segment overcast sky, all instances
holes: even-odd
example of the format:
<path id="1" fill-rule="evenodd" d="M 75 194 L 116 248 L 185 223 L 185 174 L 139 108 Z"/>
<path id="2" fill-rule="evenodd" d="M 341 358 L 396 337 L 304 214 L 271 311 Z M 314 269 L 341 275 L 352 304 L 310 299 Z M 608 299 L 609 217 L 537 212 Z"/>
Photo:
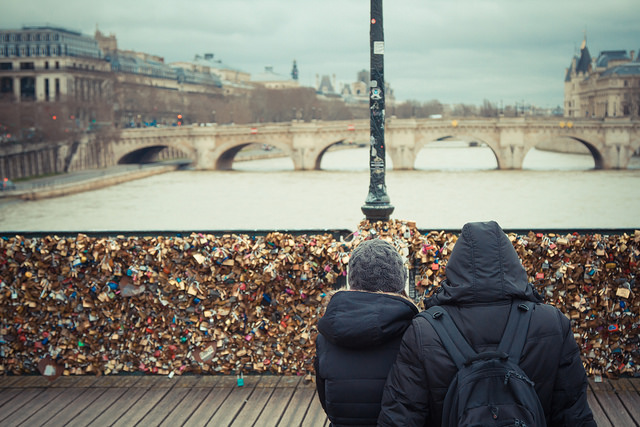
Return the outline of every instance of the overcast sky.
<path id="1" fill-rule="evenodd" d="M 564 73 L 586 32 L 588 47 L 593 57 L 603 50 L 640 50 L 640 2 L 636 0 L 487 0 L 386 0 L 383 4 L 385 40 L 385 79 L 392 87 L 398 100 L 416 100 L 422 102 L 436 99 L 444 103 L 480 104 L 486 99 L 496 104 L 522 102 L 551 107 L 563 104 Z M 301 85 L 315 86 L 316 75 L 335 75 L 338 82 L 354 82 L 358 70 L 369 69 L 369 2 L 361 0 L 172 0 L 65 0 L 58 2 L 43 0 L 3 1 L 0 14 L 0 28 L 15 29 L 27 25 L 55 25 L 93 35 L 97 25 L 104 34 L 116 34 L 119 48 L 146 52 L 164 57 L 166 62 L 192 60 L 195 54 L 212 53 L 227 65 L 254 74 L 262 73 L 265 66 L 273 66 L 276 73 L 289 75 L 294 58 L 298 64 Z"/>

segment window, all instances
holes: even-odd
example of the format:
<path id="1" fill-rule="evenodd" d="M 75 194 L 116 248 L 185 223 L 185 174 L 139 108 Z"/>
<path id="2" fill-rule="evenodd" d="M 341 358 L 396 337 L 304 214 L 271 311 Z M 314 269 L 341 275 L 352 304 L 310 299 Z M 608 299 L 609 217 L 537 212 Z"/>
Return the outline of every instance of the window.
<path id="1" fill-rule="evenodd" d="M 59 65 L 59 61 L 56 61 L 55 64 L 55 69 L 59 69 L 60 68 Z"/>
<path id="2" fill-rule="evenodd" d="M 33 70 L 34 68 L 34 63 L 32 62 L 21 62 L 20 65 L 20 69 L 23 70 Z"/>
<path id="3" fill-rule="evenodd" d="M 0 70 L 12 70 L 12 63 L 10 62 L 4 62 L 0 63 Z"/>
<path id="4" fill-rule="evenodd" d="M 49 69 L 49 62 L 47 61 L 45 61 L 45 69 Z"/>

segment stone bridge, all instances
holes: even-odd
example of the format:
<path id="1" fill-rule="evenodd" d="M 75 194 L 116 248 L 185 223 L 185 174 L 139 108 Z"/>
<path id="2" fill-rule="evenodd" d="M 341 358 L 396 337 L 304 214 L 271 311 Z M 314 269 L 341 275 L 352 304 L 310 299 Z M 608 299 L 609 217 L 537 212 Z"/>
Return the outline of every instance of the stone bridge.
<path id="1" fill-rule="evenodd" d="M 395 170 L 413 169 L 417 155 L 427 143 L 448 138 L 485 143 L 494 153 L 499 169 L 521 169 L 527 152 L 540 144 L 554 144 L 566 140 L 572 140 L 584 145 L 592 155 L 596 169 L 626 169 L 634 152 L 640 148 L 640 121 L 627 119 L 581 120 L 568 121 L 563 118 L 520 118 L 454 119 L 387 119 L 385 133 L 386 150 Z M 369 120 L 354 121 L 324 121 L 275 123 L 247 125 L 225 125 L 130 129 L 123 131 L 119 140 L 112 143 L 111 149 L 118 163 L 136 162 L 148 160 L 165 147 L 172 147 L 179 150 L 192 160 L 195 168 L 201 170 L 230 170 L 235 156 L 245 146 L 256 143 L 274 146 L 291 158 L 296 170 L 308 170 L 319 169 L 323 155 L 329 147 L 340 142 L 351 141 L 369 143 Z"/>

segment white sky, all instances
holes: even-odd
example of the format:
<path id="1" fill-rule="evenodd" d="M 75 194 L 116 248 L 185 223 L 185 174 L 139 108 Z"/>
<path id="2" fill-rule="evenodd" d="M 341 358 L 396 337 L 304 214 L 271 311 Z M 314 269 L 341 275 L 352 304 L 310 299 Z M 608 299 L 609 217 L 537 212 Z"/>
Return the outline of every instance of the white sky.
<path id="1" fill-rule="evenodd" d="M 542 107 L 563 105 L 564 73 L 586 32 L 588 49 L 593 57 L 603 50 L 640 50 L 640 2 L 636 0 L 475 0 L 387 0 L 383 4 L 385 40 L 385 80 L 392 86 L 399 101 L 414 100 L 422 102 L 436 99 L 444 103 L 480 104 L 486 99 L 496 104 L 531 103 Z M 174 0 L 108 0 L 65 0 L 58 2 L 39 0 L 5 0 L 0 8 L 0 29 L 15 29 L 27 25 L 54 25 L 93 35 L 97 25 L 104 34 L 116 34 L 119 47 L 162 56 L 168 62 L 192 60 L 196 54 L 211 53 L 228 65 L 253 74 L 261 73 L 265 66 L 273 66 L 276 73 L 289 75 L 294 58 L 298 64 L 300 82 L 306 86 L 315 86 L 316 75 L 335 75 L 339 82 L 354 82 L 358 70 L 369 69 L 369 2 L 352 0 Z"/>

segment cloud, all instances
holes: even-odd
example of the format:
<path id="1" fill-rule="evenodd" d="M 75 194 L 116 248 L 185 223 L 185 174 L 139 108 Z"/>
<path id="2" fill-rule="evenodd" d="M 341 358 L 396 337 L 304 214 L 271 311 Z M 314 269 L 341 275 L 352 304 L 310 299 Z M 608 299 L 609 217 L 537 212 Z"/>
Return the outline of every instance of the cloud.
<path id="1" fill-rule="evenodd" d="M 564 72 L 586 32 L 591 55 L 596 55 L 602 50 L 617 49 L 640 50 L 640 30 L 637 24 L 637 0 L 613 0 L 606 2 L 567 0 L 496 0 L 479 2 L 475 0 L 387 1 L 383 4 L 385 39 L 385 80 L 392 85 L 398 100 L 412 99 L 422 101 L 437 99 L 445 103 L 481 103 L 485 99 L 495 102 L 513 103 L 522 100 L 542 106 L 562 105 Z M 283 0 L 193 0 L 179 2 L 140 0 L 136 1 L 112 0 L 108 2 L 69 0 L 54 5 L 44 0 L 23 0 L 3 4 L 0 28 L 18 28 L 25 24 L 49 24 L 93 34 L 97 25 L 104 33 L 114 33 L 121 48 L 146 52 L 164 57 L 168 62 L 191 60 L 195 54 L 210 52 L 230 66 L 255 74 L 260 73 L 268 64 L 281 74 L 289 74 L 294 58 L 298 64 L 302 84 L 314 85 L 316 75 L 335 75 L 339 81 L 352 82 L 358 71 L 369 68 L 369 3 L 355 0 L 326 0 L 322 2 Z"/>

